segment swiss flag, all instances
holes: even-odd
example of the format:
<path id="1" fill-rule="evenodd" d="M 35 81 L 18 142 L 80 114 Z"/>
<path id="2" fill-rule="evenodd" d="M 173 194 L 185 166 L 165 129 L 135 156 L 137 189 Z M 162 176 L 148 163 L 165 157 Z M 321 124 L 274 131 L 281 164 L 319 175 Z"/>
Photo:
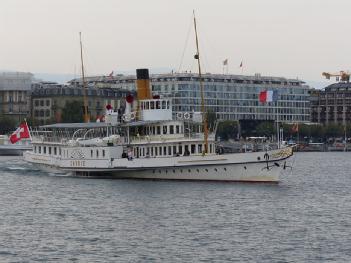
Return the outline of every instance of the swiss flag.
<path id="1" fill-rule="evenodd" d="M 28 127 L 26 123 L 26 122 L 22 123 L 21 123 L 19 127 L 11 134 L 10 139 L 11 143 L 13 144 L 24 138 L 30 138 L 30 135 Z"/>

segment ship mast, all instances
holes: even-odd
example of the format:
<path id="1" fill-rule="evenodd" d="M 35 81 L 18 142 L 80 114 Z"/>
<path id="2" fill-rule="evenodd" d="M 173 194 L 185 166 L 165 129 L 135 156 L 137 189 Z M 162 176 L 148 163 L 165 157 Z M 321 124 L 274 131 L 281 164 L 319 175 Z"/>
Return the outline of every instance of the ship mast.
<path id="1" fill-rule="evenodd" d="M 87 123 L 89 122 L 88 107 L 87 97 L 87 93 L 86 88 L 87 90 L 86 84 L 84 70 L 83 53 L 82 43 L 81 36 L 81 32 L 79 32 L 80 44 L 81 65 L 82 78 L 83 96 L 84 118 L 84 122 Z"/>
<path id="2" fill-rule="evenodd" d="M 201 68 L 200 57 L 198 39 L 197 28 L 196 24 L 195 11 L 193 11 L 194 21 L 194 25 L 196 41 L 196 46 L 197 52 L 194 57 L 197 60 L 198 64 L 199 82 L 200 86 L 201 100 L 202 121 L 203 122 L 204 142 L 205 149 L 204 150 L 204 154 L 208 153 L 208 131 L 207 116 L 205 107 L 204 94 L 204 89 L 202 77 Z"/>

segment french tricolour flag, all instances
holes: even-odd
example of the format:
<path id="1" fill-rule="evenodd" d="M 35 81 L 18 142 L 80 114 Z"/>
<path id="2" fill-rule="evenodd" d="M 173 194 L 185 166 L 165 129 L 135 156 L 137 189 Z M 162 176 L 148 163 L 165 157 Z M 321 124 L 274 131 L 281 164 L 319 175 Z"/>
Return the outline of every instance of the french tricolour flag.
<path id="1" fill-rule="evenodd" d="M 269 102 L 277 101 L 278 99 L 278 93 L 275 89 L 274 91 L 272 90 L 267 90 L 260 92 L 259 97 L 259 101 L 264 103 Z"/>

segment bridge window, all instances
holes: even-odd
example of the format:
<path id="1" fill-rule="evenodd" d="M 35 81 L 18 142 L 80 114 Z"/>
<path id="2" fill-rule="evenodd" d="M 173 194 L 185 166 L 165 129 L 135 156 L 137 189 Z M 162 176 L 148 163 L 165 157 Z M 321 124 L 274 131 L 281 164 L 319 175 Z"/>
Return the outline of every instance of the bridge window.
<path id="1" fill-rule="evenodd" d="M 91 150 L 91 157 L 93 157 L 93 150 Z"/>
<path id="2" fill-rule="evenodd" d="M 179 134 L 180 132 L 179 125 L 176 125 L 176 134 Z"/>
<path id="3" fill-rule="evenodd" d="M 163 148 L 163 155 L 167 155 L 167 147 L 165 145 Z"/>
<path id="4" fill-rule="evenodd" d="M 172 147 L 170 146 L 168 146 L 168 155 L 172 155 Z"/>
<path id="5" fill-rule="evenodd" d="M 57 147 L 54 147 L 54 155 L 57 155 Z"/>
<path id="6" fill-rule="evenodd" d="M 189 150 L 189 146 L 187 145 L 185 145 L 184 148 L 184 155 L 189 155 L 190 154 Z"/>
<path id="7" fill-rule="evenodd" d="M 181 156 L 183 154 L 182 145 L 179 145 L 178 152 Z"/>
<path id="8" fill-rule="evenodd" d="M 202 153 L 202 144 L 199 144 L 198 147 L 198 153 Z"/>
<path id="9" fill-rule="evenodd" d="M 170 134 L 174 134 L 174 126 L 172 125 L 170 125 Z"/>
<path id="10" fill-rule="evenodd" d="M 169 127 L 167 126 L 163 126 L 163 134 L 167 134 L 167 130 L 169 130 L 167 128 Z"/>
<path id="11" fill-rule="evenodd" d="M 96 158 L 99 158 L 99 150 L 96 150 Z"/>
<path id="12" fill-rule="evenodd" d="M 46 146 L 44 146 L 43 149 L 43 153 L 46 154 Z"/>
<path id="13" fill-rule="evenodd" d="M 176 155 L 177 153 L 177 149 L 175 148 L 177 148 L 174 144 L 173 149 L 173 155 Z"/>
<path id="14" fill-rule="evenodd" d="M 161 127 L 159 126 L 157 126 L 157 134 L 160 135 L 161 133 Z"/>
<path id="15" fill-rule="evenodd" d="M 155 156 L 159 155 L 158 154 L 158 149 L 159 148 L 155 147 Z"/>
<path id="16" fill-rule="evenodd" d="M 105 157 L 105 150 L 102 150 L 102 156 Z"/>
<path id="17" fill-rule="evenodd" d="M 147 100 L 145 109 L 148 110 L 149 110 L 149 102 Z"/>
<path id="18" fill-rule="evenodd" d="M 192 144 L 191 147 L 191 154 L 194 154 L 195 152 L 196 147 L 195 144 Z"/>
<path id="19" fill-rule="evenodd" d="M 162 156 L 162 147 L 159 147 L 159 155 Z"/>
<path id="20" fill-rule="evenodd" d="M 151 101 L 150 104 L 150 108 L 152 109 L 156 108 L 155 107 L 154 101 Z"/>
<path id="21" fill-rule="evenodd" d="M 52 151 L 51 148 L 51 147 L 48 147 L 48 152 L 50 156 Z"/>

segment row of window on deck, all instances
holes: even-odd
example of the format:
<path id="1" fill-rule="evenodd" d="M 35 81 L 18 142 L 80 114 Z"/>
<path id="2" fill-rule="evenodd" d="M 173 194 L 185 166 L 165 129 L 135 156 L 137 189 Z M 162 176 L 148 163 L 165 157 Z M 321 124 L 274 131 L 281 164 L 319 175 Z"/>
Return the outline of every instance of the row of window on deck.
<path id="1" fill-rule="evenodd" d="M 185 156 L 197 154 L 202 154 L 204 150 L 204 144 L 190 144 L 188 145 L 159 146 L 151 147 L 134 147 L 133 151 L 134 157 L 147 157 L 168 156 Z M 61 156 L 63 150 L 63 157 L 68 158 L 68 150 L 63 149 L 62 151 L 60 147 L 42 146 L 34 146 L 34 153 L 45 154 L 57 156 L 57 155 Z M 95 151 L 91 149 L 90 152 L 90 157 L 92 158 L 94 157 L 99 158 L 99 154 L 103 159 L 105 156 L 105 150 L 101 150 L 96 149 Z M 215 150 L 214 144 L 209 144 L 209 153 L 213 153 Z"/>
<path id="2" fill-rule="evenodd" d="M 61 156 L 65 158 L 68 158 L 68 150 L 66 149 L 61 149 L 60 147 L 42 146 L 34 146 L 34 153 L 45 154 L 43 155 L 49 154 L 47 155 Z M 106 154 L 104 149 L 100 150 L 99 149 L 93 150 L 91 148 L 90 153 L 90 157 L 92 158 L 94 157 L 99 158 L 100 155 L 103 159 L 104 158 Z"/>
<path id="3" fill-rule="evenodd" d="M 140 102 L 141 108 L 142 110 L 159 109 L 170 109 L 171 107 L 171 105 L 170 100 L 150 100 L 152 101 L 145 100 Z"/>
<path id="4" fill-rule="evenodd" d="M 133 150 L 134 157 L 138 158 L 141 157 L 147 157 L 168 156 L 185 156 L 198 154 L 202 154 L 204 150 L 204 145 L 202 144 L 190 144 L 188 145 L 180 145 L 166 146 L 144 147 L 135 147 Z M 209 144 L 209 153 L 213 153 L 215 150 L 215 148 L 213 144 Z"/>
<path id="5" fill-rule="evenodd" d="M 139 135 L 155 135 L 178 134 L 183 134 L 184 130 L 182 125 L 164 125 L 162 126 L 153 126 L 143 127 L 141 130 L 141 134 Z"/>

